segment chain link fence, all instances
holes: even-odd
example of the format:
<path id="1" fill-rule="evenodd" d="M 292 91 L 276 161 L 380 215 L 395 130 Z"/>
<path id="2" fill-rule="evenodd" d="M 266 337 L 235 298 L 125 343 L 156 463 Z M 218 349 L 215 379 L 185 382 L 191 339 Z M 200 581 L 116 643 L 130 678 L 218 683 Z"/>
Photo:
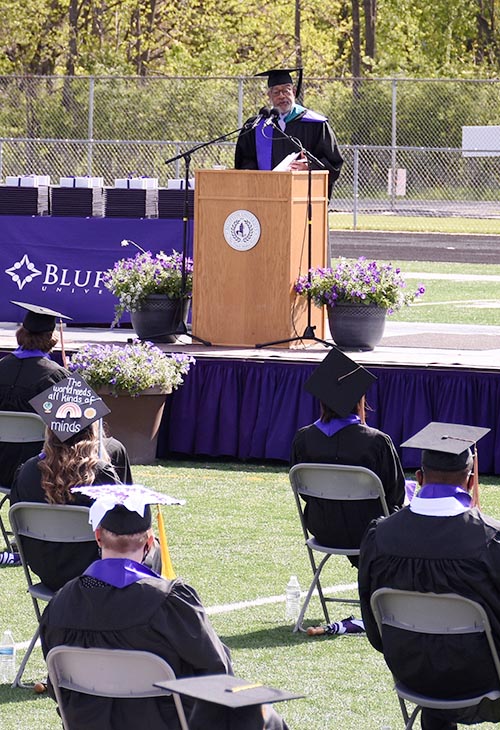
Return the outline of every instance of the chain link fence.
<path id="1" fill-rule="evenodd" d="M 235 134 L 246 118 L 267 102 L 261 79 L 233 77 L 216 78 L 118 77 L 8 77 L 0 77 L 0 177 L 33 173 L 50 175 L 54 185 L 62 175 L 101 175 L 109 186 L 115 178 L 139 175 L 158 177 L 161 187 L 171 178 L 184 176 L 183 161 L 165 162 L 197 145 L 231 132 L 226 141 L 201 148 L 192 154 L 191 169 L 233 165 Z M 465 216 L 483 218 L 500 217 L 500 156 L 466 156 L 462 149 L 462 127 L 500 125 L 500 80 L 309 79 L 304 88 L 303 103 L 329 117 L 346 160 L 331 203 L 332 209 L 352 214 L 354 222 L 364 212 L 430 216 Z"/>

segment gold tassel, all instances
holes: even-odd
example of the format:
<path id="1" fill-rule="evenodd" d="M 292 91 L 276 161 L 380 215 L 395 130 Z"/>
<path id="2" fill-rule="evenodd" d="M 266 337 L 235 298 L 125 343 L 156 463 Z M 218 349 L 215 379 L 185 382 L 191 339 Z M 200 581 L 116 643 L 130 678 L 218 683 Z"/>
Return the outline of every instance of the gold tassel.
<path id="1" fill-rule="evenodd" d="M 475 443 L 474 450 L 474 456 L 473 475 L 472 498 L 472 507 L 480 508 L 479 493 L 479 478 L 478 457 L 477 446 Z"/>
<path id="2" fill-rule="evenodd" d="M 162 564 L 162 569 L 161 574 L 163 578 L 172 580 L 176 578 L 169 552 L 163 517 L 159 505 L 157 505 L 158 532 L 159 536 L 161 558 Z"/>
<path id="3" fill-rule="evenodd" d="M 62 364 L 64 368 L 67 368 L 67 360 L 64 341 L 63 326 L 62 319 L 60 319 L 59 322 L 59 332 L 60 338 L 61 354 Z"/>

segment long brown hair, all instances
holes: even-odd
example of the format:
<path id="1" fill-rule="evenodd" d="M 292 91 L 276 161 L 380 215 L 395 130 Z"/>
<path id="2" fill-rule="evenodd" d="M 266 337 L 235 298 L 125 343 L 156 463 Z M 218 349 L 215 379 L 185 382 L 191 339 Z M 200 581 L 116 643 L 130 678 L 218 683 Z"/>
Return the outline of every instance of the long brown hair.
<path id="1" fill-rule="evenodd" d="M 366 410 L 371 410 L 366 402 L 367 401 L 364 394 L 351 410 L 351 413 L 360 417 L 361 423 L 366 424 Z M 341 417 L 336 412 L 324 403 L 320 401 L 320 420 L 325 423 L 329 422 L 333 419 Z"/>
<path id="2" fill-rule="evenodd" d="M 72 486 L 92 485 L 96 474 L 96 467 L 99 460 L 109 461 L 109 458 L 103 447 L 99 458 L 99 440 L 96 422 L 63 443 L 47 428 L 44 446 L 44 457 L 39 462 L 38 466 L 41 472 L 41 485 L 44 491 L 47 502 L 57 504 L 65 504 L 74 501 L 75 497 L 70 490 Z"/>
<path id="3" fill-rule="evenodd" d="M 40 350 L 45 353 L 50 353 L 58 341 L 57 336 L 52 332 L 33 333 L 21 326 L 16 332 L 16 338 L 19 346 L 26 350 Z"/>

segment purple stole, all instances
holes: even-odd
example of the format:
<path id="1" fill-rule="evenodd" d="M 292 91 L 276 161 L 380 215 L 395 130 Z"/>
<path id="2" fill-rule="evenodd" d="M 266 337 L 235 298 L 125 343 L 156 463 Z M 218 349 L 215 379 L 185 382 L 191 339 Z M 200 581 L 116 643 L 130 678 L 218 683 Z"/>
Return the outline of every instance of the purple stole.
<path id="1" fill-rule="evenodd" d="M 330 437 L 345 427 L 361 423 L 360 417 L 354 414 L 351 414 L 344 418 L 335 418 L 326 423 L 319 420 L 315 421 L 313 425 L 315 426 L 327 436 Z"/>
<path id="2" fill-rule="evenodd" d="M 447 484 L 435 483 L 430 483 L 421 488 L 418 494 L 419 499 L 431 499 L 452 497 L 465 507 L 470 507 L 472 499 L 470 494 L 465 491 L 461 487 Z"/>
<path id="3" fill-rule="evenodd" d="M 11 353 L 18 359 L 24 359 L 38 357 L 43 357 L 51 359 L 49 354 L 44 352 L 40 350 L 26 350 L 20 347 L 19 347 Z"/>
<path id="4" fill-rule="evenodd" d="M 255 130 L 256 149 L 258 170 L 272 170 L 272 146 L 274 129 L 271 127 L 269 131 L 264 130 L 264 124 L 267 120 L 262 118 Z M 294 105 L 293 109 L 285 118 L 285 124 L 300 117 L 299 121 L 304 122 L 326 122 L 325 117 L 311 110 L 305 108 L 299 105 Z"/>
<path id="5" fill-rule="evenodd" d="M 129 559 L 111 558 L 94 561 L 86 570 L 83 575 L 95 578 L 116 588 L 122 589 L 145 578 L 160 578 L 157 574 L 146 566 Z"/>

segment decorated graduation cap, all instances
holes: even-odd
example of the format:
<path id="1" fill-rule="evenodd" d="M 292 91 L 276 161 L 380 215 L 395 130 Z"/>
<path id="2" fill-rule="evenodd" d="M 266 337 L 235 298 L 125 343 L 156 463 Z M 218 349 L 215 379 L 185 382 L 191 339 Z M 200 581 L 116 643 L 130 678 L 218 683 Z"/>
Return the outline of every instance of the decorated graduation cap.
<path id="1" fill-rule="evenodd" d="M 57 382 L 33 398 L 29 402 L 37 414 L 41 416 L 47 426 L 63 443 L 77 434 L 97 420 L 108 414 L 110 410 L 102 400 L 81 376 L 75 375 Z"/>
<path id="2" fill-rule="evenodd" d="M 299 96 L 302 84 L 303 70 L 302 68 L 294 68 L 290 69 L 273 69 L 255 74 L 259 77 L 268 77 L 268 89 L 275 85 L 288 84 L 294 84 L 291 73 L 297 72 L 296 96 Z"/>
<path id="3" fill-rule="evenodd" d="M 185 501 L 163 494 L 154 491 L 140 484 L 132 485 L 111 484 L 107 485 L 85 486 L 73 487 L 70 491 L 82 493 L 94 500 L 89 511 L 89 522 L 94 530 L 99 526 L 117 535 L 127 535 L 145 532 L 151 527 L 152 517 L 150 505 L 158 505 L 158 527 L 162 562 L 162 576 L 171 579 L 175 576 L 169 553 L 163 518 L 159 509 L 159 505 L 184 505 Z"/>
<path id="4" fill-rule="evenodd" d="M 70 317 L 61 313 L 46 307 L 23 302 L 11 301 L 11 303 L 23 308 L 26 312 L 23 322 L 24 329 L 36 334 L 47 332 L 53 332 L 56 326 L 56 319 L 66 319 L 71 320 Z"/>
<path id="5" fill-rule="evenodd" d="M 333 348 L 315 370 L 305 384 L 305 389 L 341 417 L 347 416 L 372 384 L 376 377 L 337 348 Z"/>
<path id="6" fill-rule="evenodd" d="M 421 464 L 423 469 L 447 472 L 458 472 L 472 467 L 474 476 L 472 492 L 473 496 L 472 502 L 474 506 L 479 506 L 479 472 L 477 450 L 476 443 L 491 430 L 489 428 L 465 425 L 436 422 L 431 422 L 427 426 L 405 442 L 401 444 L 402 447 L 417 448 L 422 450 Z M 474 447 L 474 455 L 470 448 Z"/>

